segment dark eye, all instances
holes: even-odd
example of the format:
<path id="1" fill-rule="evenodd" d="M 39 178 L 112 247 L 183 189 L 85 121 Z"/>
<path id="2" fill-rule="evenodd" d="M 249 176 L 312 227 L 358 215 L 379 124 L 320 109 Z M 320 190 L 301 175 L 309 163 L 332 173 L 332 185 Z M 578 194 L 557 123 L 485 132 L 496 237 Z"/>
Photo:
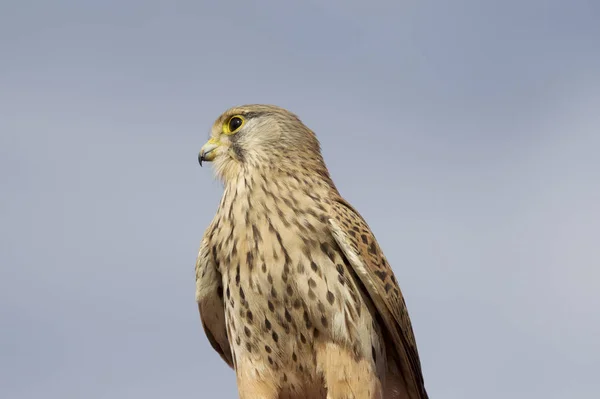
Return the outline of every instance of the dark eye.
<path id="1" fill-rule="evenodd" d="M 236 131 L 243 125 L 244 121 L 241 117 L 237 116 L 234 116 L 229 120 L 228 127 L 230 133 L 234 133 Z"/>

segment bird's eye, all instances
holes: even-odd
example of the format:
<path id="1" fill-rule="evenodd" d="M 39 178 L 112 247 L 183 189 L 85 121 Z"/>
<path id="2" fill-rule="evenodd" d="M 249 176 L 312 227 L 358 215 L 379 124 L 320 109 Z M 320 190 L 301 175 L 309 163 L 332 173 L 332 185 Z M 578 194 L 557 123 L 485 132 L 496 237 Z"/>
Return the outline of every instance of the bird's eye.
<path id="1" fill-rule="evenodd" d="M 229 120 L 227 124 L 227 133 L 232 134 L 230 133 L 234 133 L 237 131 L 243 126 L 244 122 L 244 121 L 243 117 L 239 116 L 234 116 L 229 119 Z"/>

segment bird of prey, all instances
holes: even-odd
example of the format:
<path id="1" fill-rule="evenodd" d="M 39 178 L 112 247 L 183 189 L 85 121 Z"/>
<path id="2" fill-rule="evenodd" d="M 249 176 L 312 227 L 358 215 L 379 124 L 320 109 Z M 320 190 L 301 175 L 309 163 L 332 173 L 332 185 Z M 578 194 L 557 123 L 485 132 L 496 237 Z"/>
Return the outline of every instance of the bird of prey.
<path id="1" fill-rule="evenodd" d="M 241 399 L 313 398 L 342 399 L 423 399 L 427 398 L 415 339 L 405 302 L 393 272 L 368 225 L 355 209 L 339 194 L 324 162 L 317 137 L 296 115 L 280 107 L 269 105 L 248 105 L 228 109 L 213 124 L 210 138 L 199 153 L 199 163 L 212 161 L 217 177 L 224 183 L 224 192 L 216 214 L 203 236 L 196 264 L 196 296 L 203 328 L 211 345 L 236 373 L 238 393 Z"/>

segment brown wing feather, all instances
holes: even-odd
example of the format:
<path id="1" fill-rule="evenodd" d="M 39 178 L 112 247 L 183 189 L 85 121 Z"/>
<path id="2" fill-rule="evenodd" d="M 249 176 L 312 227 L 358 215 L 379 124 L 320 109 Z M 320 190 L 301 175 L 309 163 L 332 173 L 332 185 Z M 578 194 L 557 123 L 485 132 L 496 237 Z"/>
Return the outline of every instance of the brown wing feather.
<path id="1" fill-rule="evenodd" d="M 225 310 L 223 298 L 222 277 L 211 256 L 207 240 L 203 239 L 197 259 L 196 264 L 196 298 L 203 328 L 210 343 L 213 348 L 230 367 L 234 368 L 234 363 L 226 329 L 225 318 Z M 210 227 L 207 231 L 211 231 Z"/>
<path id="2" fill-rule="evenodd" d="M 428 399 L 424 384 L 419 356 L 411 323 L 403 297 L 393 272 L 368 225 L 358 212 L 345 200 L 340 197 L 334 200 L 332 217 L 330 221 L 334 237 L 367 290 L 380 315 L 393 342 L 399 367 L 411 399 Z"/>

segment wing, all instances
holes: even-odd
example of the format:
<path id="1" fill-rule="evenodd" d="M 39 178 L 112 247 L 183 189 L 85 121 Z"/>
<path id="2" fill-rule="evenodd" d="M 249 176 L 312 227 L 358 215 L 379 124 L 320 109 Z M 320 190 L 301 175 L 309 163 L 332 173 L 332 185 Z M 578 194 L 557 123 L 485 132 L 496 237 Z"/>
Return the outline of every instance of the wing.
<path id="1" fill-rule="evenodd" d="M 196 299 L 203 328 L 212 347 L 218 352 L 221 357 L 230 367 L 234 368 L 231 349 L 227 335 L 225 320 L 225 311 L 223 297 L 222 277 L 220 272 L 214 262 L 211 255 L 206 233 L 205 232 L 200 248 L 196 263 Z M 207 231 L 207 233 L 211 231 L 210 227 Z"/>
<path id="2" fill-rule="evenodd" d="M 408 391 L 410 399 L 427 399 L 417 347 L 410 320 L 403 297 L 392 270 L 366 222 L 354 208 L 341 197 L 337 197 L 333 202 L 333 212 L 329 221 L 332 234 L 367 291 L 382 319 L 386 330 L 393 342 L 400 372 Z"/>

